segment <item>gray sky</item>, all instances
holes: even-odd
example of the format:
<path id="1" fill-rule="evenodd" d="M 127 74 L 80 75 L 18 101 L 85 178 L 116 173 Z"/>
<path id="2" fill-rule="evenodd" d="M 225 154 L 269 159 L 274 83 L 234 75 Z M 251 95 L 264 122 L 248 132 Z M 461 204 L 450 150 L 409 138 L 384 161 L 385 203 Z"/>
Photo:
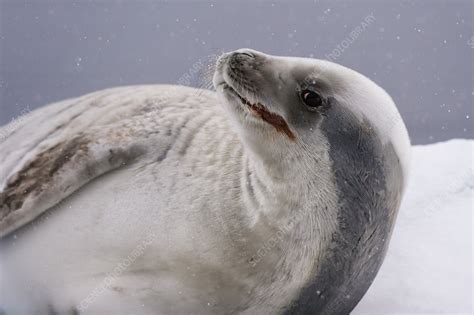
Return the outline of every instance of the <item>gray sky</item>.
<path id="1" fill-rule="evenodd" d="M 474 42 L 472 1 L 429 1 L 425 0 L 411 1 L 182 1 L 116 1 L 112 0 L 90 1 L 53 0 L 43 1 L 0 0 L 0 124 L 4 124 L 27 110 L 55 101 L 112 86 L 149 83 L 175 83 L 197 63 L 210 61 L 208 56 L 244 47 L 254 48 L 270 54 L 325 58 L 339 46 L 340 54 L 335 61 L 365 74 L 387 90 L 394 99 L 404 118 L 414 143 L 428 143 L 454 138 L 473 138 L 472 126 L 473 114 L 473 86 L 472 81 Z M 349 34 L 371 14 L 375 19 L 353 41 Z M 205 74 L 192 75 L 190 86 L 203 85 Z"/>

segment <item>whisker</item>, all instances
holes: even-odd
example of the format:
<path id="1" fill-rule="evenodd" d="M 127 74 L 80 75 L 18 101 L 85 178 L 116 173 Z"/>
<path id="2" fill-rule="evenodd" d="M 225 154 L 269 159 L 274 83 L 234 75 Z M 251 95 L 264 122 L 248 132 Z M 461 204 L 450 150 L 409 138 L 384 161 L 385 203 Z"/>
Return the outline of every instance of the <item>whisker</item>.
<path id="1" fill-rule="evenodd" d="M 199 77 L 198 84 L 197 88 L 199 88 L 199 90 L 197 94 L 199 97 L 204 91 L 205 90 L 213 90 L 213 77 L 216 67 L 216 62 L 220 55 L 213 54 L 208 56 L 207 57 L 207 61 L 203 64 L 205 64 L 199 73 Z"/>

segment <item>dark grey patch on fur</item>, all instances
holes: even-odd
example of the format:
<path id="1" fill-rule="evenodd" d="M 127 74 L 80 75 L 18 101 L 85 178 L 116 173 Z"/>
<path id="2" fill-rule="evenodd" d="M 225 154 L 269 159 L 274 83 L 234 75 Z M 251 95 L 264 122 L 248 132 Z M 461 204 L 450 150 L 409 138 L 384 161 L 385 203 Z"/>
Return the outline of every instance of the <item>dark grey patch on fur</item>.
<path id="1" fill-rule="evenodd" d="M 333 163 L 333 170 L 339 194 L 338 228 L 332 236 L 332 240 L 325 252 L 325 256 L 319 266 L 315 268 L 313 278 L 308 280 L 306 287 L 302 290 L 291 306 L 286 310 L 286 314 L 349 314 L 368 289 L 383 261 L 400 202 L 403 183 L 401 167 L 392 144 L 383 145 L 367 120 L 361 123 L 347 110 L 331 98 L 331 107 L 328 111 L 327 118 L 323 119 L 320 127 L 330 143 L 330 157 Z"/>
<path id="2" fill-rule="evenodd" d="M 49 315 L 54 315 L 70 313 L 72 315 L 79 315 L 79 312 L 77 308 L 73 306 L 69 311 L 65 312 L 56 310 L 52 304 L 48 304 L 47 307 L 47 311 Z M 1 315 L 1 312 L 0 314 Z"/>
<path id="3" fill-rule="evenodd" d="M 174 141 L 170 142 L 170 143 L 156 159 L 155 161 L 157 162 L 161 162 L 167 158 L 168 154 L 171 150 L 172 149 L 176 139 L 178 138 L 182 128 L 184 127 L 185 123 L 183 123 L 179 129 L 178 127 L 178 131 L 177 134 L 173 137 Z M 166 135 L 171 137 L 173 134 L 171 129 L 168 129 L 166 133 Z"/>
<path id="4" fill-rule="evenodd" d="M 72 156 L 77 156 L 81 154 L 87 154 L 89 139 L 80 134 L 68 142 L 61 142 L 53 146 L 38 154 L 33 160 L 28 163 L 13 177 L 9 179 L 5 188 L 0 194 L 0 221 L 7 217 L 11 212 L 21 208 L 26 197 L 31 194 L 36 195 L 40 194 L 46 185 L 52 182 L 54 175 L 70 160 Z"/>
<path id="5" fill-rule="evenodd" d="M 169 151 L 171 150 L 172 146 L 172 144 L 169 144 L 160 155 L 156 158 L 156 162 L 160 162 L 166 159 L 167 156 Z"/>
<path id="6" fill-rule="evenodd" d="M 247 168 L 245 176 L 247 187 L 247 188 L 249 195 L 252 199 L 253 200 L 255 200 L 255 194 L 251 178 L 250 179 L 251 174 L 249 170 Z"/>
<path id="7" fill-rule="evenodd" d="M 255 195 L 254 181 L 252 177 L 253 177 L 253 173 L 249 166 L 248 160 L 246 158 L 244 161 L 243 170 L 244 174 L 245 186 L 247 192 L 250 200 L 252 203 L 256 208 L 258 203 Z"/>
<path id="8" fill-rule="evenodd" d="M 116 292 L 119 293 L 123 293 L 124 289 L 123 287 L 117 286 L 112 286 L 111 289 Z"/>

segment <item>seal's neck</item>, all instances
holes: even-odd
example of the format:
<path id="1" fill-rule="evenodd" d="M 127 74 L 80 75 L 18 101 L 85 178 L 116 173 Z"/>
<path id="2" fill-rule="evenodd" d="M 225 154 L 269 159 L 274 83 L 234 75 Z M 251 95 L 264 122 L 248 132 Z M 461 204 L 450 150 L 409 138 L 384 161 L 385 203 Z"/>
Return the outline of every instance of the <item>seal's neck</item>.
<path id="1" fill-rule="evenodd" d="M 279 153 L 274 155 L 263 157 L 248 150 L 244 151 L 245 167 L 242 189 L 246 209 L 250 209 L 249 213 L 252 222 L 256 223 L 260 220 L 266 220 L 269 225 L 278 226 L 294 219 L 295 215 L 304 211 L 310 216 L 320 221 L 326 221 L 332 214 L 326 209 L 335 209 L 337 200 L 329 159 L 323 142 L 316 148 L 312 148 L 311 152 L 307 152 L 308 148 L 301 144 L 295 144 L 295 147 L 283 154 Z"/>
<path id="2" fill-rule="evenodd" d="M 337 195 L 334 181 L 325 144 L 321 143 L 318 147 L 310 149 L 303 146 L 296 148 L 294 153 L 288 152 L 285 159 L 256 159 L 250 154 L 246 155 L 244 150 L 244 175 L 242 179 L 242 199 L 245 204 L 242 208 L 246 213 L 249 231 L 255 241 L 256 246 L 250 262 L 254 266 L 261 266 L 262 274 L 269 270 L 278 269 L 279 273 L 269 277 L 273 281 L 272 286 L 284 281 L 287 292 L 295 292 L 301 288 L 314 271 L 322 259 L 321 254 L 325 252 L 324 248 L 329 245 L 333 234 L 337 227 Z M 292 276 L 278 279 L 280 274 Z"/>

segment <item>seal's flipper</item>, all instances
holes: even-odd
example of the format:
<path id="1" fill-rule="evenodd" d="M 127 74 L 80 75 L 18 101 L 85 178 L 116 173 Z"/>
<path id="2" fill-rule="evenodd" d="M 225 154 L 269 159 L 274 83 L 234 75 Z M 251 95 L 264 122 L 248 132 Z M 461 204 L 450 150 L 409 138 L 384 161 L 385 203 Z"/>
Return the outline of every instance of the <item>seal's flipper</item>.
<path id="1" fill-rule="evenodd" d="M 160 107 L 156 100 L 165 97 L 166 86 L 142 86 L 110 89 L 89 94 L 81 97 L 60 102 L 43 107 L 18 118 L 0 129 L 0 206 L 0 238 L 29 222 L 71 194 L 86 183 L 103 174 L 123 166 L 145 153 L 145 149 L 158 148 L 159 144 L 150 145 L 159 126 L 157 117 Z"/>
<path id="2" fill-rule="evenodd" d="M 104 130 L 91 130 L 90 132 L 77 134 L 72 139 L 63 139 L 37 153 L 18 170 L 9 177 L 0 193 L 0 238 L 32 220 L 48 209 L 56 204 L 86 183 L 103 174 L 120 167 L 126 165 L 145 152 L 144 146 L 140 145 L 136 138 L 132 139 L 129 135 L 118 137 L 113 130 L 123 130 L 123 126 L 111 126 Z"/>

